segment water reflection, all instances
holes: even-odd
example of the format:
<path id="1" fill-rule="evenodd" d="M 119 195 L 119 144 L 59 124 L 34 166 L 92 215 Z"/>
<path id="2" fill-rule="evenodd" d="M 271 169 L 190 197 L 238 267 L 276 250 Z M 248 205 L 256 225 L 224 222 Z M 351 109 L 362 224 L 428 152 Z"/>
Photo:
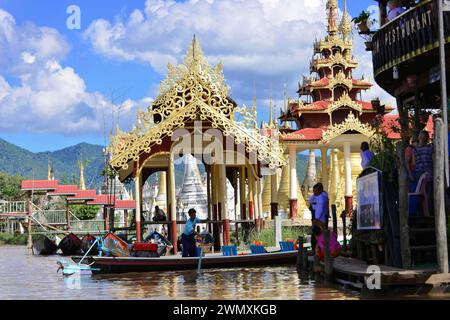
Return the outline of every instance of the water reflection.
<path id="1" fill-rule="evenodd" d="M 25 247 L 7 247 L 0 247 L 0 299 L 162 299 L 229 300 L 252 299 L 360 299 L 359 294 L 355 292 L 345 292 L 337 287 L 326 286 L 311 280 L 302 279 L 294 267 L 284 266 L 261 268 L 220 269 L 196 271 L 178 271 L 139 273 L 95 275 L 84 275 L 77 277 L 64 278 L 61 274 L 56 273 L 56 263 L 61 257 L 57 256 L 43 257 L 30 255 Z"/>

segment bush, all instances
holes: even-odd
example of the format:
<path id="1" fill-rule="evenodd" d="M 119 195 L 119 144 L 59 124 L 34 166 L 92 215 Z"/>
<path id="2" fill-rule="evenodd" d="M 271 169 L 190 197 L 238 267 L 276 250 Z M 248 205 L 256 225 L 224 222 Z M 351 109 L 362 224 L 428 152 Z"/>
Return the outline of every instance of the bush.
<path id="1" fill-rule="evenodd" d="M 79 205 L 75 205 L 77 206 L 71 206 L 70 209 L 71 211 L 78 219 L 83 220 L 90 220 L 95 218 L 99 209 L 97 206 Z"/>
<path id="2" fill-rule="evenodd" d="M 8 233 L 0 233 L 0 245 L 26 245 L 27 243 L 28 236 L 26 233 L 22 234 L 16 236 Z"/>

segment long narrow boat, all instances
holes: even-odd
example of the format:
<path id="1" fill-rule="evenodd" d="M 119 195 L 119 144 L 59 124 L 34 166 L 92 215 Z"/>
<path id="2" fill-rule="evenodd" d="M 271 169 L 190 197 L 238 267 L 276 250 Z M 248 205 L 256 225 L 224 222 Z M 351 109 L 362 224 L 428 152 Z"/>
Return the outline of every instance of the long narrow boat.
<path id="1" fill-rule="evenodd" d="M 59 244 L 58 248 L 60 248 L 63 254 L 66 255 L 72 255 L 79 254 L 81 251 L 81 241 L 75 234 L 71 233 L 67 235 L 67 236 L 63 238 Z"/>
<path id="2" fill-rule="evenodd" d="M 45 236 L 41 236 L 40 238 L 35 241 L 34 242 L 32 248 L 34 254 L 39 255 L 52 255 L 56 253 L 57 249 L 57 245 L 51 240 L 49 238 Z"/>
<path id="3" fill-rule="evenodd" d="M 198 257 L 189 257 L 183 258 L 179 256 L 171 256 L 151 258 L 131 257 L 102 257 L 94 256 L 91 258 L 93 261 L 92 267 L 96 269 L 93 273 L 116 273 L 137 272 L 160 271 L 185 270 L 197 269 L 198 265 Z M 201 269 L 218 268 L 231 268 L 235 267 L 239 268 L 251 266 L 260 266 L 275 265 L 292 264 L 296 263 L 297 251 L 290 251 L 288 252 L 276 252 L 260 254 L 251 254 L 232 256 L 223 256 L 220 254 L 213 254 L 202 257 L 201 264 Z"/>

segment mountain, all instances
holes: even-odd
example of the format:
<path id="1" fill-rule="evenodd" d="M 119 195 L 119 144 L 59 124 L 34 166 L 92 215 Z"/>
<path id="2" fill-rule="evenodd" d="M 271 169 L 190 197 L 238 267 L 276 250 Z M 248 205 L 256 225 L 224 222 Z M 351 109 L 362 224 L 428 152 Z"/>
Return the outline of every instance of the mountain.
<path id="1" fill-rule="evenodd" d="M 44 152 L 34 153 L 10 143 L 0 138 L 0 171 L 13 175 L 18 175 L 28 179 L 47 179 L 48 160 L 50 160 L 54 169 L 55 178 L 64 184 L 74 183 L 78 184 L 79 174 L 78 161 L 82 159 L 86 163 L 85 167 L 85 180 L 87 188 L 99 189 L 101 187 L 103 180 L 101 173 L 104 167 L 103 150 L 102 146 L 83 143 L 52 152 Z M 300 154 L 298 154 L 297 169 L 299 181 L 303 181 L 305 175 L 308 156 Z M 184 174 L 184 164 L 175 165 L 176 175 L 176 182 L 179 187 L 182 182 Z M 155 181 L 155 175 L 149 179 L 151 183 Z M 203 166 L 199 166 L 200 172 L 204 172 Z"/>
<path id="2" fill-rule="evenodd" d="M 30 179 L 47 179 L 48 160 L 50 160 L 54 169 L 55 178 L 63 183 L 68 183 L 77 182 L 79 178 L 78 160 L 85 162 L 85 175 L 86 187 L 98 189 L 102 185 L 103 178 L 100 174 L 104 167 L 103 152 L 103 147 L 101 146 L 84 143 L 79 144 L 53 152 L 44 152 L 34 153 L 10 143 L 0 138 L 0 171 L 8 173 L 12 175 L 18 175 Z"/>

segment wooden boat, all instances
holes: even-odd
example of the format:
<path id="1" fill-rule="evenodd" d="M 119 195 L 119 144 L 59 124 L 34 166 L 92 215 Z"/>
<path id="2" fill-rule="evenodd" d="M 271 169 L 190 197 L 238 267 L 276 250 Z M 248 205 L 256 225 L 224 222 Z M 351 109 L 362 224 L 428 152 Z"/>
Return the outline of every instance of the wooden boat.
<path id="1" fill-rule="evenodd" d="M 91 248 L 91 247 L 94 243 L 96 239 L 93 235 L 88 234 L 82 238 L 81 243 L 81 249 L 83 253 L 87 253 L 89 251 L 89 254 L 92 255 L 98 255 L 98 246 L 97 244 L 95 245 Z"/>
<path id="2" fill-rule="evenodd" d="M 92 273 L 116 273 L 137 272 L 160 271 L 185 270 L 193 270 L 198 268 L 198 257 L 191 257 L 183 258 L 180 256 L 173 256 L 149 258 L 137 257 L 104 257 L 92 256 L 93 263 L 92 267 L 96 269 Z M 201 264 L 201 269 L 218 268 L 231 268 L 235 267 L 239 268 L 253 266 L 281 265 L 286 264 L 295 264 L 297 256 L 297 251 L 290 251 L 288 252 L 275 252 L 260 254 L 251 254 L 232 256 L 223 256 L 220 254 L 213 254 L 202 257 Z"/>
<path id="3" fill-rule="evenodd" d="M 33 254 L 40 255 L 51 255 L 56 254 L 56 252 L 58 248 L 56 244 L 46 236 L 41 236 L 40 238 L 35 241 L 34 242 L 32 247 L 33 253 Z"/>
<path id="4" fill-rule="evenodd" d="M 112 233 L 109 233 L 104 237 L 102 247 L 103 254 L 107 256 L 118 257 L 125 257 L 130 256 L 130 251 L 127 243 L 122 239 L 118 236 Z"/>
<path id="5" fill-rule="evenodd" d="M 58 248 L 61 249 L 62 253 L 65 255 L 75 255 L 80 253 L 81 247 L 81 241 L 75 234 L 71 233 L 70 234 L 63 238 L 59 244 Z"/>

